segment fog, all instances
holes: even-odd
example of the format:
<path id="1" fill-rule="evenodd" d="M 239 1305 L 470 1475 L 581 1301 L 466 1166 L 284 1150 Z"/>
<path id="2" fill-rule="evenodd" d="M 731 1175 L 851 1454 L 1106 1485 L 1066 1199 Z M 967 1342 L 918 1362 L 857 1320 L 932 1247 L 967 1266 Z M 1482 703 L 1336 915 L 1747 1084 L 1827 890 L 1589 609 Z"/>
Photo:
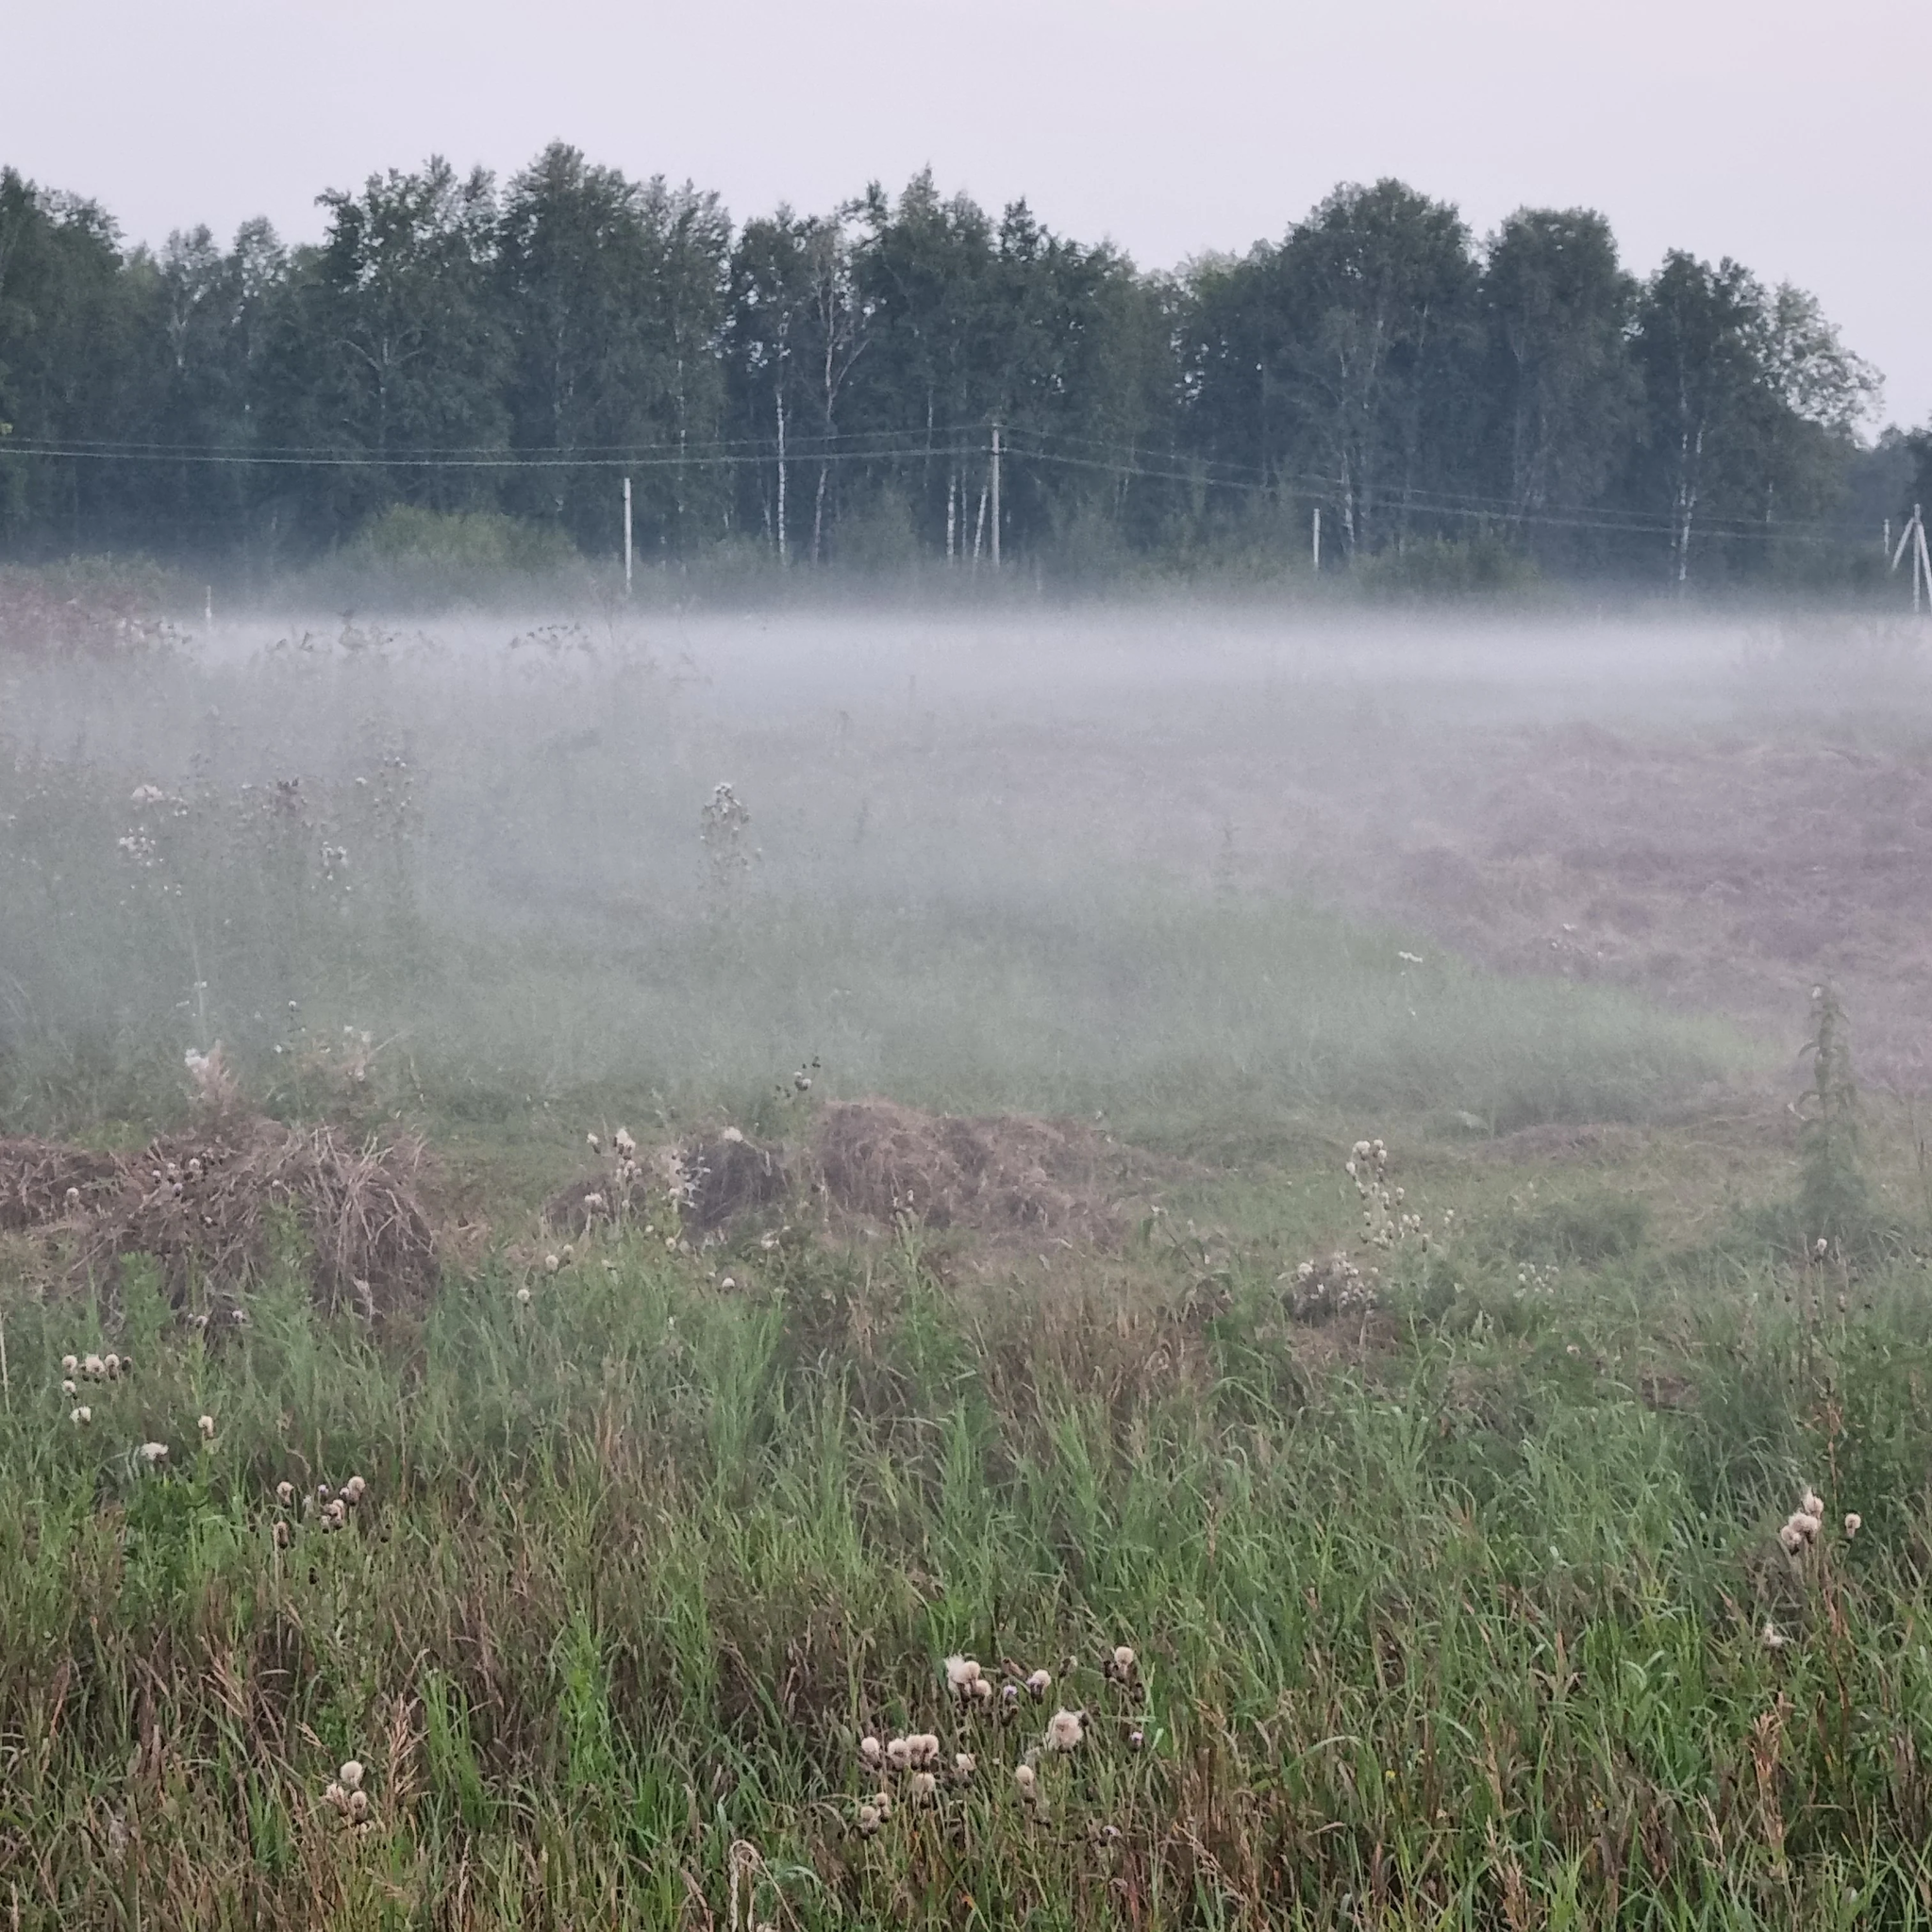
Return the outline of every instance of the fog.
<path id="1" fill-rule="evenodd" d="M 813 1061 L 824 1091 L 881 1091 L 936 1106 L 1096 1111 L 1156 1138 L 1397 1108 L 1491 1131 L 1541 1120 L 1642 1116 L 1724 1082 L 1775 1077 L 1799 1036 L 1813 975 L 1841 977 L 1874 1068 L 1914 1083 L 1923 1034 L 1912 877 L 1932 808 L 1922 771 L 1927 688 L 1911 631 L 1853 621 L 1324 615 L 1179 603 L 921 613 L 875 608 L 804 612 L 228 616 L 143 658 L 0 659 L 1 1106 L 11 1123 L 140 1112 L 179 1090 L 182 1052 L 221 1042 L 257 1089 L 291 1107 L 349 1077 L 389 1105 L 495 1123 L 529 1109 L 760 1113 Z"/>

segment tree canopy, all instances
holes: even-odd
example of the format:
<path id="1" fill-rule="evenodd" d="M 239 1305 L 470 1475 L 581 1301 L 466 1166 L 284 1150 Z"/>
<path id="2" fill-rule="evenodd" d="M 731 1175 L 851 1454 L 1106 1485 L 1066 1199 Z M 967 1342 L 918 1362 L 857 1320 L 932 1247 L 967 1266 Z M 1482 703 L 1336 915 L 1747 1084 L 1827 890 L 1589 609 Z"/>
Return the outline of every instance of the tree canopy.
<path id="1" fill-rule="evenodd" d="M 787 566 L 930 558 L 967 570 L 1006 556 L 1122 560 L 1274 550 L 1300 558 L 1319 508 L 1341 563 L 1449 539 L 1502 543 L 1556 571 L 1636 573 L 1664 583 L 1748 578 L 1866 548 L 1874 475 L 1861 436 L 1878 384 L 1807 292 L 1677 251 L 1640 279 L 1593 210 L 1522 208 L 1479 242 L 1454 208 L 1394 179 L 1340 186 L 1274 242 L 1150 275 L 1111 245 L 1056 235 L 1021 201 L 994 214 L 923 175 L 814 215 L 783 208 L 736 226 L 713 193 L 625 175 L 555 142 L 503 186 L 438 158 L 322 195 L 323 239 L 291 248 L 257 220 L 224 247 L 204 228 L 129 247 L 103 208 L 0 170 L 0 555 L 123 548 L 271 569 L 333 548 L 391 509 L 510 512 L 603 556 L 620 541 L 619 477 L 629 475 L 642 555 L 690 559 L 723 542 L 758 545 Z M 1882 475 L 1904 476 L 1894 436 Z"/>

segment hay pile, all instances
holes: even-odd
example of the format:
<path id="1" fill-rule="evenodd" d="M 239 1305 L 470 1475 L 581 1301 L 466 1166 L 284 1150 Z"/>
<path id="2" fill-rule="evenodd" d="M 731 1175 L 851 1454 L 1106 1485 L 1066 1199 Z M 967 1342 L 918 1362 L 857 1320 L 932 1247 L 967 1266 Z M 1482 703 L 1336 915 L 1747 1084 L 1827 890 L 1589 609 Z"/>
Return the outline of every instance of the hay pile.
<path id="1" fill-rule="evenodd" d="M 847 1212 L 886 1223 L 905 1214 L 933 1228 L 966 1228 L 988 1234 L 1046 1235 L 1085 1241 L 1107 1241 L 1119 1234 L 1123 1217 L 1122 1193 L 1131 1188 L 1130 1158 L 1117 1144 L 1083 1124 L 1017 1115 L 973 1118 L 927 1114 L 882 1099 L 828 1105 L 817 1119 L 813 1152 L 830 1201 Z"/>
<path id="2" fill-rule="evenodd" d="M 195 1283 L 235 1291 L 257 1279 L 268 1260 L 276 1218 L 291 1216 L 309 1244 L 316 1299 L 326 1312 L 353 1307 L 370 1320 L 427 1299 L 437 1278 L 437 1239 L 425 1202 L 429 1175 L 426 1152 L 417 1141 L 355 1143 L 331 1125 L 298 1128 L 245 1113 L 231 1112 L 210 1118 L 192 1132 L 158 1138 L 137 1154 L 110 1156 L 33 1139 L 0 1141 L 0 1228 L 66 1239 L 76 1266 L 97 1280 L 112 1281 L 122 1254 L 143 1253 L 158 1260 L 171 1296 L 179 1302 Z"/>

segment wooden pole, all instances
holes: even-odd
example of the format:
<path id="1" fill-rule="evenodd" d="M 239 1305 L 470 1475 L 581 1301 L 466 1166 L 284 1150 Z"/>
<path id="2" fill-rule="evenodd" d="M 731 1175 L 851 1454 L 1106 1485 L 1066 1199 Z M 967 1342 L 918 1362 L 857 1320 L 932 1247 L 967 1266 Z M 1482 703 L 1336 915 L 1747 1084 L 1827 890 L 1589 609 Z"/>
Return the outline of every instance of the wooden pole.
<path id="1" fill-rule="evenodd" d="M 633 573 L 632 480 L 627 475 L 623 480 L 623 545 L 625 584 L 627 597 L 632 590 Z"/>
<path id="2" fill-rule="evenodd" d="M 1312 566 L 1315 572 L 1319 573 L 1321 566 L 1322 508 L 1318 505 L 1313 508 L 1311 525 Z"/>
<path id="3" fill-rule="evenodd" d="M 991 429 L 991 565 L 995 572 L 999 570 L 1001 558 L 1001 426 L 996 421 Z"/>

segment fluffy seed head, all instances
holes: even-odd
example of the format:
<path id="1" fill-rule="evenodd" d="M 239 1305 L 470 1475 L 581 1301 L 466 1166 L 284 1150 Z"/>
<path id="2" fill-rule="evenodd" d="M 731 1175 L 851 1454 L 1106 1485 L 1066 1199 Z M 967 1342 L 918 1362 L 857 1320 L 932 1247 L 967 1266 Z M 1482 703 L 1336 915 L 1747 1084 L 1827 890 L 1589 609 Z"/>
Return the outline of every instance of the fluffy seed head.
<path id="1" fill-rule="evenodd" d="M 1767 1619 L 1760 1633 L 1760 1643 L 1769 1651 L 1777 1652 L 1787 1647 L 1790 1640 L 1775 1624 L 1772 1620 Z"/>
<path id="2" fill-rule="evenodd" d="M 370 1801 L 366 1792 L 358 1789 L 350 1792 L 348 1800 L 348 1815 L 352 1823 L 358 1824 L 367 1819 L 370 1813 Z"/>
<path id="3" fill-rule="evenodd" d="M 197 1426 L 203 1441 L 211 1442 L 215 1436 L 215 1422 L 211 1415 L 205 1413 L 198 1417 Z"/>
<path id="4" fill-rule="evenodd" d="M 879 1740 L 874 1736 L 870 1735 L 861 1740 L 859 1746 L 859 1754 L 868 1766 L 877 1769 L 883 1758 L 883 1748 Z"/>
<path id="5" fill-rule="evenodd" d="M 1808 1516 L 1822 1518 L 1824 1511 L 1824 1500 L 1813 1488 L 1807 1485 L 1801 1500 L 1797 1513 Z"/>
<path id="6" fill-rule="evenodd" d="M 1844 1519 L 1844 1531 L 1848 1540 L 1855 1538 L 1862 1526 L 1862 1517 L 1856 1512 L 1849 1512 Z"/>
<path id="7" fill-rule="evenodd" d="M 1800 1554 L 1805 1546 L 1805 1539 L 1793 1521 L 1788 1521 L 1778 1531 L 1778 1540 L 1787 1555 L 1794 1557 Z"/>
<path id="8" fill-rule="evenodd" d="M 341 1810 L 345 1808 L 348 1795 L 339 1781 L 331 1780 L 323 1792 L 324 1802 L 335 1809 Z"/>
<path id="9" fill-rule="evenodd" d="M 138 1453 L 141 1458 L 152 1469 L 165 1462 L 169 1456 L 169 1446 L 163 1442 L 150 1441 L 141 1444 Z"/>
<path id="10" fill-rule="evenodd" d="M 914 1802 L 920 1804 L 932 1804 L 937 1797 L 937 1779 L 931 1772 L 923 1770 L 913 1774 L 909 1783 L 910 1795 Z"/>
<path id="11" fill-rule="evenodd" d="M 962 1699 L 972 1694 L 970 1687 L 980 1677 L 981 1666 L 974 1660 L 959 1654 L 946 1657 L 944 1669 L 949 1688 Z"/>
<path id="12" fill-rule="evenodd" d="M 90 1354 L 83 1360 L 81 1365 L 83 1373 L 90 1379 L 104 1379 L 106 1373 L 105 1362 L 99 1355 Z"/>
<path id="13" fill-rule="evenodd" d="M 70 1399 L 74 1397 L 77 1391 L 75 1383 L 71 1377 L 63 1380 L 61 1386 L 63 1395 Z"/>
<path id="14" fill-rule="evenodd" d="M 991 1702 L 994 1688 L 991 1679 L 982 1674 L 974 1679 L 971 1690 L 974 1701 L 983 1705 Z"/>
<path id="15" fill-rule="evenodd" d="M 904 1737 L 895 1737 L 887 1741 L 886 1756 L 891 1768 L 896 1772 L 905 1772 L 912 1766 L 913 1757 L 910 1740 Z"/>
<path id="16" fill-rule="evenodd" d="M 1084 1735 L 1084 1713 L 1062 1708 L 1056 1711 L 1048 1725 L 1045 1740 L 1047 1749 L 1057 1753 L 1070 1753 L 1080 1747 Z"/>
<path id="17" fill-rule="evenodd" d="M 543 1263 L 544 1273 L 553 1275 L 559 1272 L 561 1261 L 559 1256 L 555 1253 L 548 1253 L 544 1257 Z"/>
<path id="18" fill-rule="evenodd" d="M 342 1493 L 351 1507 L 358 1506 L 367 1491 L 367 1482 L 358 1474 L 352 1475 L 344 1486 Z"/>
<path id="19" fill-rule="evenodd" d="M 286 1520 L 276 1520 L 274 1528 L 274 1540 L 277 1547 L 285 1549 L 291 1545 L 291 1536 L 290 1526 Z"/>
<path id="20" fill-rule="evenodd" d="M 1037 1775 L 1032 1766 L 1024 1762 L 1015 1768 L 1014 1774 L 1015 1783 L 1023 1799 L 1029 1800 L 1035 1795 L 1037 1787 Z"/>
<path id="21" fill-rule="evenodd" d="M 1116 1674 L 1124 1678 L 1132 1674 L 1136 1665 L 1136 1655 L 1133 1649 L 1124 1644 L 1115 1648 L 1112 1654 L 1112 1664 Z"/>
<path id="22" fill-rule="evenodd" d="M 874 1835 L 881 1826 L 881 1814 L 876 1805 L 870 1803 L 861 1803 L 858 1808 L 857 1819 L 857 1828 L 861 1836 L 868 1837 Z"/>
<path id="23" fill-rule="evenodd" d="M 1052 1683 L 1051 1674 L 1043 1668 L 1033 1670 L 1025 1680 L 1026 1688 L 1036 1701 L 1042 1699 Z"/>
<path id="24" fill-rule="evenodd" d="M 1821 1518 L 1815 1513 L 1804 1512 L 1793 1516 L 1790 1520 L 1791 1526 L 1796 1528 L 1807 1543 L 1815 1542 L 1822 1529 Z"/>
<path id="25" fill-rule="evenodd" d="M 361 1788 L 365 1774 L 365 1768 L 360 1761 L 352 1758 L 342 1763 L 338 1774 L 338 1780 L 346 1791 L 354 1792 Z"/>
<path id="26" fill-rule="evenodd" d="M 520 1306 L 528 1307 L 532 1300 L 531 1291 L 527 1285 L 518 1287 L 515 1298 Z"/>
<path id="27" fill-rule="evenodd" d="M 71 1420 L 75 1424 L 84 1426 L 92 1423 L 91 1407 L 84 1406 L 77 1406 L 71 1412 Z"/>
<path id="28" fill-rule="evenodd" d="M 275 1493 L 278 1501 L 284 1507 L 291 1506 L 294 1498 L 293 1485 L 286 1479 L 277 1483 Z"/>
<path id="29" fill-rule="evenodd" d="M 961 1782 L 970 1781 L 976 1770 L 976 1761 L 973 1754 L 962 1752 L 956 1755 L 954 1762 L 954 1771 L 956 1778 Z"/>
<path id="30" fill-rule="evenodd" d="M 76 1374 L 78 1367 L 78 1359 L 74 1354 L 67 1354 L 62 1357 L 61 1363 L 63 1374 L 68 1376 L 72 1376 Z"/>
<path id="31" fill-rule="evenodd" d="M 122 1359 L 117 1354 L 109 1353 L 103 1360 L 103 1372 L 108 1379 L 118 1379 L 122 1371 Z"/>

